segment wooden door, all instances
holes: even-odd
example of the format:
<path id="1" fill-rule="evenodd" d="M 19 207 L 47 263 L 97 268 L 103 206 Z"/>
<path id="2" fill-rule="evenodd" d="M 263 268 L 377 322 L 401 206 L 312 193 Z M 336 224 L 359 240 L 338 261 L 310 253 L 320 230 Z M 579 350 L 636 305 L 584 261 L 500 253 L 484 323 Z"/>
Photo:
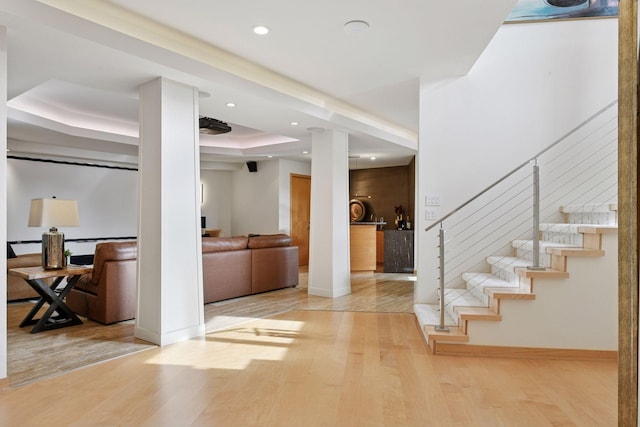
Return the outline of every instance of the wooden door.
<path id="1" fill-rule="evenodd" d="M 310 202 L 311 180 L 311 176 L 296 175 L 292 174 L 291 177 L 291 229 L 292 245 L 298 246 L 299 250 L 299 266 L 305 266 L 309 264 L 309 241 L 310 219 Z"/>

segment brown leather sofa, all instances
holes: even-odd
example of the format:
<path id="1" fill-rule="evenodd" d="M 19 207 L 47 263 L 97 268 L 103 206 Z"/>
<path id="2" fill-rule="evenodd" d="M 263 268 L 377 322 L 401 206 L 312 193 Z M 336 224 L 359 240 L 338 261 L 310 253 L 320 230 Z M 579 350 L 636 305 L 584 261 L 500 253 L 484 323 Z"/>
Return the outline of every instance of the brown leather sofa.
<path id="1" fill-rule="evenodd" d="M 248 239 L 245 235 L 237 237 L 202 237 L 203 281 L 203 295 L 205 304 L 212 302 L 251 294 L 251 279 L 252 275 L 251 264 L 251 251 L 247 249 Z"/>
<path id="2" fill-rule="evenodd" d="M 299 259 L 297 246 L 291 246 L 292 240 L 290 236 L 282 234 L 274 235 L 253 236 L 249 237 L 248 243 L 247 247 L 251 250 L 252 255 L 251 260 L 251 265 L 252 277 L 251 284 L 252 294 L 288 287 L 297 287 L 299 275 L 298 266 Z"/>
<path id="3" fill-rule="evenodd" d="M 133 241 L 125 242 L 110 242 L 98 243 L 95 248 L 94 259 L 94 267 L 92 273 L 83 275 L 67 296 L 65 301 L 72 311 L 80 315 L 102 323 L 107 324 L 131 319 L 135 317 L 136 302 L 137 242 Z"/>
<path id="4" fill-rule="evenodd" d="M 39 297 L 37 293 L 23 278 L 16 276 L 7 274 L 7 301 L 13 301 L 30 298 Z M 42 266 L 42 257 L 41 253 L 34 253 L 19 255 L 16 258 L 7 258 L 7 270 L 12 268 L 33 267 Z"/>
<path id="5" fill-rule="evenodd" d="M 256 235 L 235 237 L 202 237 L 204 303 L 207 303 L 289 287 L 295 287 L 298 283 L 298 246 L 291 246 L 291 237 L 283 234 L 257 236 Z"/>
<path id="6" fill-rule="evenodd" d="M 291 237 L 278 233 L 277 235 L 226 237 L 202 237 L 203 279 L 204 303 L 208 303 L 298 285 L 298 248 L 291 245 Z M 108 242 L 96 245 L 93 274 L 82 277 L 77 285 L 67 296 L 67 304 L 75 313 L 106 324 L 135 318 L 136 278 L 136 242 Z"/>

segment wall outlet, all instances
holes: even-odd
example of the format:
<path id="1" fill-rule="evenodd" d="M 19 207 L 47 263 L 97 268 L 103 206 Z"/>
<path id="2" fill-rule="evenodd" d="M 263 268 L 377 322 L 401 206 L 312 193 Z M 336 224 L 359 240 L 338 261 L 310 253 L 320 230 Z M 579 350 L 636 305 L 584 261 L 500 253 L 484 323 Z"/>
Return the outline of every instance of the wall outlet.
<path id="1" fill-rule="evenodd" d="M 436 220 L 437 218 L 437 209 L 433 208 L 429 208 L 425 209 L 425 219 L 428 220 Z"/>
<path id="2" fill-rule="evenodd" d="M 441 200 L 440 195 L 434 194 L 427 194 L 425 198 L 425 206 L 440 206 L 441 204 Z"/>

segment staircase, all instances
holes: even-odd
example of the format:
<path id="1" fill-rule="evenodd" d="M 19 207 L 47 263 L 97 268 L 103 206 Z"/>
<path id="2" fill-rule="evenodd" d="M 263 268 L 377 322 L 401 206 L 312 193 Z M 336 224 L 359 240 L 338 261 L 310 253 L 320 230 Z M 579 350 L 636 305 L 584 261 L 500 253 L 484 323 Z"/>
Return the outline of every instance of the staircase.
<path id="1" fill-rule="evenodd" d="M 531 240 L 515 240 L 511 242 L 512 256 L 490 256 L 486 258 L 488 272 L 465 272 L 461 275 L 465 287 L 445 289 L 445 324 L 449 326 L 449 332 L 440 332 L 434 327 L 440 323 L 439 304 L 415 304 L 415 312 L 433 354 L 448 354 L 511 355 L 526 352 L 542 353 L 558 357 L 574 355 L 577 350 L 585 357 L 602 357 L 611 357 L 616 347 L 617 267 L 617 206 L 613 204 L 585 204 L 560 207 L 566 222 L 540 224 L 539 262 L 541 269 L 527 269 L 533 261 Z"/>

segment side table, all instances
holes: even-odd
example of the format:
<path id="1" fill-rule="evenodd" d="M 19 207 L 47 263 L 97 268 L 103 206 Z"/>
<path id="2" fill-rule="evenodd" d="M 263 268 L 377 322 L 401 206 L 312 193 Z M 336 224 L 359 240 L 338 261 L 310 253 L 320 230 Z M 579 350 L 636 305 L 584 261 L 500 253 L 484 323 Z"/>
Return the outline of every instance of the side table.
<path id="1" fill-rule="evenodd" d="M 63 300 L 82 275 L 92 271 L 92 267 L 76 266 L 69 266 L 62 269 L 46 270 L 41 267 L 26 267 L 9 269 L 7 273 L 23 278 L 40 296 L 39 300 L 26 316 L 19 326 L 35 325 L 30 333 L 35 333 L 83 323 L 69 308 Z M 33 319 L 44 303 L 49 303 L 48 308 L 40 319 Z M 61 291 L 57 289 L 60 284 L 66 276 L 68 282 Z M 49 285 L 42 279 L 54 278 L 53 284 Z M 57 312 L 57 316 L 53 316 L 53 312 Z"/>

